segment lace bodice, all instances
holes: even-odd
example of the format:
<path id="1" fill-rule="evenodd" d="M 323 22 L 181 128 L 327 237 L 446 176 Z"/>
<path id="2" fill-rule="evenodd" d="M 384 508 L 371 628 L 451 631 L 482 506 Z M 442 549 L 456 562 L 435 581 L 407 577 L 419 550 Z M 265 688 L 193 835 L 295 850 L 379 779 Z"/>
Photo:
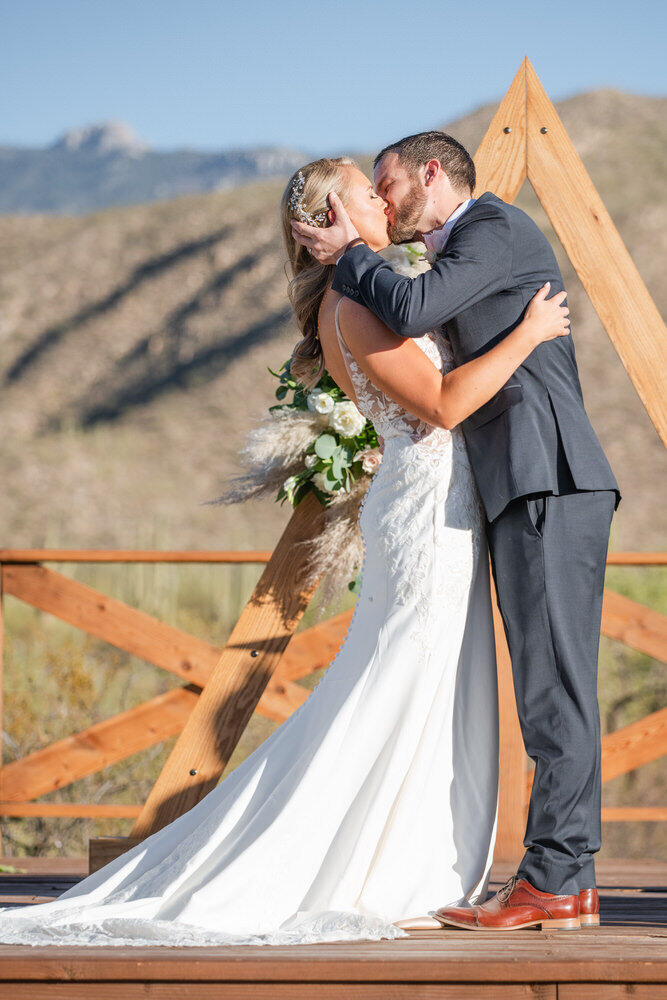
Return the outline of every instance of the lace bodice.
<path id="1" fill-rule="evenodd" d="M 391 580 L 397 600 L 415 608 L 415 622 L 411 634 L 426 651 L 431 650 L 434 636 L 433 617 L 439 615 L 448 602 L 457 600 L 469 585 L 471 566 L 479 557 L 483 528 L 482 506 L 471 469 L 463 435 L 459 427 L 450 430 L 433 426 L 412 415 L 373 384 L 354 359 L 343 338 L 338 321 L 339 301 L 335 311 L 335 324 L 340 348 L 356 394 L 358 408 L 386 441 L 383 461 L 363 502 L 360 523 L 363 538 L 369 532 L 382 540 L 383 565 Z M 455 366 L 451 346 L 442 334 L 429 333 L 414 340 L 440 372 L 448 372 Z M 442 565 L 444 551 L 448 552 L 447 572 L 441 575 L 435 571 L 435 564 Z M 432 523 L 426 529 L 422 519 L 427 511 L 434 511 Z M 454 555 L 461 538 L 466 538 L 460 560 Z M 373 510 L 366 510 L 369 496 Z"/>
<path id="2" fill-rule="evenodd" d="M 361 413 L 372 422 L 376 430 L 385 440 L 396 436 L 408 437 L 411 441 L 428 443 L 430 448 L 450 440 L 451 432 L 431 425 L 411 414 L 374 385 L 360 367 L 347 346 L 340 329 L 338 314 L 342 298 L 335 308 L 335 325 L 338 341 L 344 361 L 355 391 L 357 406 Z M 414 341 L 441 372 L 449 371 L 455 366 L 452 349 L 443 334 L 428 333 Z"/>

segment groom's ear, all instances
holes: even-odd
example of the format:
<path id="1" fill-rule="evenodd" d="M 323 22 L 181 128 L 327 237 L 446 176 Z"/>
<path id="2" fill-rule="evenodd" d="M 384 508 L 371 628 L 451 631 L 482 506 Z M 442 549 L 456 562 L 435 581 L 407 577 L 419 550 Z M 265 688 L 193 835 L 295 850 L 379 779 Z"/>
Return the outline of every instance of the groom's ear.
<path id="1" fill-rule="evenodd" d="M 441 165 L 438 159 L 432 159 L 426 162 L 425 167 L 424 181 L 426 185 L 430 185 L 437 177 L 441 169 Z"/>

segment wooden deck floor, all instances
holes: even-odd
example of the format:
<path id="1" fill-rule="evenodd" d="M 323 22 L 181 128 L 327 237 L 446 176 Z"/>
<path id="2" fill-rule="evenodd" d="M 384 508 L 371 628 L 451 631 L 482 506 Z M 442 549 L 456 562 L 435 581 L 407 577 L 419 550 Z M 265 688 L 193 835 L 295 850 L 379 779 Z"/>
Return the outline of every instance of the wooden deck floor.
<path id="1" fill-rule="evenodd" d="M 409 937 L 393 941 L 231 948 L 67 948 L 0 945 L 0 992 L 12 1000 L 52 998 L 94 1000 L 149 998 L 153 1000 L 293 1000 L 362 1000 L 402 1000 L 409 997 L 424 1000 L 460 1000 L 477 998 L 499 1000 L 603 1000 L 632 997 L 636 1000 L 667 1000 L 667 862 L 633 861 L 598 862 L 598 883 L 601 899 L 601 927 L 568 932 L 529 929 L 513 932 L 477 933 L 448 929 L 411 932 Z M 30 869 L 27 875 L 0 875 L 0 905 L 26 905 L 58 896 L 87 872 L 85 859 L 60 862 L 48 859 L 4 859 Z M 515 869 L 499 864 L 494 867 L 491 892 Z"/>

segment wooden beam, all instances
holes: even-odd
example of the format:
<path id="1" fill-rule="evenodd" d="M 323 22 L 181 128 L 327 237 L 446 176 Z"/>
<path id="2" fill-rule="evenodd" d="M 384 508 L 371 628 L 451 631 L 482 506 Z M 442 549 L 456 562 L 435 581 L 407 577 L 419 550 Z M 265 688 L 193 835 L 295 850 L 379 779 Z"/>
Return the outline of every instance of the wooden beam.
<path id="1" fill-rule="evenodd" d="M 116 549 L 94 550 L 36 549 L 0 549 L 0 563 L 70 562 L 77 563 L 160 563 L 263 564 L 269 561 L 272 552 L 261 550 L 223 550 L 219 551 L 179 550 L 168 551 L 156 550 L 124 550 Z M 608 564 L 641 565 L 667 565 L 667 552 L 615 552 L 608 555 Z"/>
<path id="2" fill-rule="evenodd" d="M 659 758 L 667 752 L 667 707 L 666 707 L 606 735 L 601 740 L 602 757 L 601 766 L 603 783 Z M 534 771 L 528 773 L 526 785 L 529 794 L 532 786 Z"/>
<path id="3" fill-rule="evenodd" d="M 352 608 L 295 635 L 284 653 L 276 673 L 281 679 L 292 680 L 303 677 L 329 664 L 336 654 L 343 642 L 353 614 Z"/>
<path id="4" fill-rule="evenodd" d="M 39 802 L 24 802 L 8 803 L 0 802 L 0 816 L 53 818 L 57 817 L 80 818 L 136 818 L 140 813 L 142 805 L 120 804 L 51 803 Z"/>
<path id="5" fill-rule="evenodd" d="M 6 564 L 1 568 L 5 591 L 33 606 L 55 615 L 64 621 L 115 646 L 203 687 L 220 655 L 219 648 L 196 638 L 186 633 L 93 588 L 71 579 L 53 570 L 37 564 Z"/>
<path id="6" fill-rule="evenodd" d="M 526 176 L 526 119 L 525 64 L 524 60 L 485 134 L 475 155 L 476 181 L 475 191 L 479 194 L 485 191 L 491 191 L 504 201 L 513 202 Z"/>
<path id="7" fill-rule="evenodd" d="M 527 175 L 584 287 L 663 442 L 667 445 L 667 394 L 664 380 L 667 369 L 667 329 L 609 214 L 530 63 L 526 59 L 527 121 Z"/>
<path id="8" fill-rule="evenodd" d="M 195 685 L 188 685 L 150 699 L 137 706 L 51 744 L 3 767 L 0 771 L 1 802 L 21 801 L 34 798 L 65 786 L 83 777 L 96 772 L 181 732 L 202 689 Z M 274 721 L 282 722 L 309 696 L 309 690 L 297 684 L 282 680 L 274 675 L 267 684 L 256 710 Z"/>
<path id="9" fill-rule="evenodd" d="M 95 772 L 180 732 L 196 703 L 200 689 L 192 684 L 158 696 L 74 735 L 67 737 L 14 762 L 4 765 L 0 774 L 2 782 L 2 802 L 25 801 L 63 787 L 80 778 Z"/>
<path id="10" fill-rule="evenodd" d="M 86 563 L 201 563 L 226 564 L 267 563 L 271 556 L 271 552 L 262 550 L 219 550 L 204 551 L 194 550 L 130 550 L 114 549 L 92 550 L 66 549 L 0 549 L 0 562 L 5 563 L 65 562 Z"/>
<path id="11" fill-rule="evenodd" d="M 1 570 L 8 593 L 126 651 L 203 687 L 219 659 L 222 650 L 107 595 L 45 567 L 35 565 L 7 564 Z M 340 645 L 352 613 L 348 611 L 297 635 L 276 671 L 276 677 L 286 680 L 302 677 L 328 664 Z M 276 717 L 276 709 L 264 712 L 266 705 L 257 708 L 261 713 Z M 287 716 L 279 707 L 277 713 L 281 720 Z"/>
<path id="12" fill-rule="evenodd" d="M 667 552 L 614 552 L 608 554 L 607 561 L 607 565 L 643 566 L 656 565 L 662 566 L 667 565 Z"/>
<path id="13" fill-rule="evenodd" d="M 78 818 L 134 818 L 139 816 L 142 808 L 141 804 L 134 805 L 128 804 L 47 803 L 37 802 L 0 803 L 0 816 L 53 818 L 57 817 Z M 658 822 L 667 821 L 667 807 L 607 807 L 602 809 L 602 820 L 608 822 L 618 821 L 637 822 L 653 821 Z"/>
<path id="14" fill-rule="evenodd" d="M 603 822 L 613 822 L 617 821 L 634 822 L 663 822 L 667 821 L 667 807 L 603 807 L 601 811 L 601 818 Z"/>
<path id="15" fill-rule="evenodd" d="M 605 636 L 618 640 L 639 651 L 664 662 L 667 661 L 667 617 L 645 606 L 611 590 L 605 588 L 603 602 L 601 631 Z"/>
<path id="16" fill-rule="evenodd" d="M 271 552 L 262 550 L 225 550 L 205 552 L 197 550 L 179 549 L 168 551 L 149 549 L 0 549 L 0 563 L 68 562 L 81 563 L 97 562 L 108 563 L 267 563 L 271 557 Z M 610 552 L 607 562 L 611 565 L 651 566 L 656 564 L 662 566 L 667 565 L 667 552 Z"/>
<path id="17" fill-rule="evenodd" d="M 493 608 L 498 678 L 499 712 L 499 758 L 500 762 L 498 818 L 494 856 L 494 861 L 515 859 L 524 853 L 523 840 L 525 833 L 527 799 L 525 778 L 527 757 L 522 737 L 515 699 L 511 661 L 501 617 L 498 608 L 494 590 Z"/>
<path id="18" fill-rule="evenodd" d="M 500 772 L 498 824 L 496 834 L 495 859 L 511 859 L 522 853 L 525 828 L 525 788 L 526 758 L 515 702 L 511 664 L 501 619 L 494 599 L 494 623 L 498 672 L 500 743 L 499 751 L 502 764 Z M 476 194 L 489 190 L 505 201 L 512 202 L 518 193 L 526 176 L 526 89 L 524 60 L 494 116 L 475 154 L 476 180 Z"/>
<path id="19" fill-rule="evenodd" d="M 36 798 L 115 763 L 181 732 L 201 691 L 200 686 L 188 685 L 156 697 L 6 765 L 0 771 L 1 802 L 11 803 Z M 281 723 L 309 697 L 310 691 L 292 681 L 329 664 L 342 642 L 352 614 L 350 610 L 305 630 L 294 637 L 263 692 L 256 712 Z"/>
<path id="20" fill-rule="evenodd" d="M 667 752 L 667 706 L 615 731 L 602 737 L 602 781 L 605 782 L 661 757 Z"/>
<path id="21" fill-rule="evenodd" d="M 105 836 L 93 838 L 89 841 L 88 864 L 88 873 L 91 874 L 140 843 L 142 838 Z"/>
<path id="22" fill-rule="evenodd" d="M 150 794 L 130 836 L 143 838 L 160 829 L 190 809 L 215 787 L 309 601 L 315 588 L 302 585 L 309 549 L 296 544 L 316 535 L 322 529 L 323 509 L 312 493 L 304 499 L 296 509 L 237 624 L 215 668 Z"/>

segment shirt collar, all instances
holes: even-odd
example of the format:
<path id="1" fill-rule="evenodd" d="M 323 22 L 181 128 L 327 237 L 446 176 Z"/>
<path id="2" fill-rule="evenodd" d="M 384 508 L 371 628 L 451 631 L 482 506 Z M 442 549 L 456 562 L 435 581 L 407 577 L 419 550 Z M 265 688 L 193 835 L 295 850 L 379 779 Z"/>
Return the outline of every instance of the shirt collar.
<path id="1" fill-rule="evenodd" d="M 452 229 L 455 223 L 467 208 L 477 200 L 474 198 L 469 198 L 456 208 L 440 229 L 434 230 L 429 233 L 423 234 L 423 240 L 428 250 L 438 253 L 442 252 Z"/>

